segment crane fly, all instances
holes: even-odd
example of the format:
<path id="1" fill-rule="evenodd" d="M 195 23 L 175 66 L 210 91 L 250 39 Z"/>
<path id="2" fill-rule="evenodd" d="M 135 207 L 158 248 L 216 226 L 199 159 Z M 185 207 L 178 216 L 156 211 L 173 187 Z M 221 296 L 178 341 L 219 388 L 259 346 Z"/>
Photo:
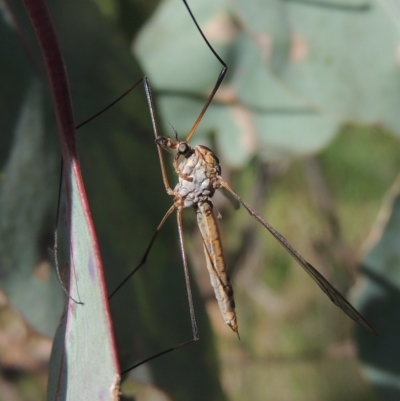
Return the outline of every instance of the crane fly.
<path id="1" fill-rule="evenodd" d="M 203 242 L 206 263 L 223 318 L 233 331 L 238 332 L 233 293 L 226 267 L 216 218 L 213 211 L 212 198 L 216 189 L 225 189 L 240 203 L 253 218 L 265 227 L 321 288 L 334 304 L 343 310 L 349 317 L 374 334 L 378 334 L 373 328 L 349 302 L 302 256 L 293 248 L 285 238 L 247 204 L 230 186 L 221 176 L 221 168 L 217 157 L 212 150 L 204 146 L 199 145 L 192 148 L 188 142 L 197 126 L 210 102 L 208 102 L 197 119 L 194 126 L 184 141 L 174 140 L 159 136 L 155 125 L 156 142 L 159 148 L 170 149 L 177 151 L 173 163 L 174 169 L 178 176 L 179 181 L 174 190 L 170 189 L 162 156 L 160 158 L 165 186 L 168 194 L 174 196 L 174 203 L 167 213 L 166 218 L 176 209 L 178 217 L 178 228 L 180 235 L 181 254 L 184 255 L 182 236 L 181 212 L 184 208 L 193 207 L 197 216 L 197 220 Z M 150 88 L 145 78 L 146 93 L 150 104 L 152 103 Z M 183 160 L 179 163 L 181 156 Z M 185 257 L 183 258 L 186 265 Z"/>
<path id="2" fill-rule="evenodd" d="M 226 267 L 217 220 L 213 210 L 212 198 L 217 188 L 226 191 L 245 208 L 252 218 L 265 227 L 316 283 L 335 305 L 342 309 L 350 318 L 375 335 L 376 331 L 350 303 L 342 296 L 340 292 L 299 253 L 293 248 L 285 238 L 247 204 L 230 186 L 221 176 L 221 169 L 218 158 L 212 150 L 205 146 L 198 145 L 191 148 L 189 142 L 211 103 L 227 72 L 228 67 L 209 42 L 197 22 L 186 0 L 182 0 L 205 43 L 222 66 L 217 80 L 200 113 L 189 132 L 184 140 L 179 140 L 176 131 L 174 139 L 160 136 L 158 131 L 150 85 L 146 76 L 144 77 L 125 93 L 122 97 L 143 81 L 157 147 L 163 181 L 167 194 L 174 197 L 173 203 L 161 221 L 152 238 L 140 263 L 110 295 L 110 299 L 140 267 L 144 265 L 154 242 L 163 225 L 173 212 L 177 211 L 177 223 L 180 246 L 183 263 L 193 335 L 193 339 L 155 355 L 127 369 L 124 373 L 145 362 L 194 341 L 199 339 L 191 292 L 187 263 L 184 247 L 182 223 L 182 211 L 187 208 L 193 208 L 196 214 L 204 249 L 206 264 L 223 319 L 232 330 L 239 335 L 233 291 Z M 170 186 L 164 160 L 163 149 L 176 152 L 173 161 L 173 167 L 178 177 L 178 182 L 173 190 Z"/>

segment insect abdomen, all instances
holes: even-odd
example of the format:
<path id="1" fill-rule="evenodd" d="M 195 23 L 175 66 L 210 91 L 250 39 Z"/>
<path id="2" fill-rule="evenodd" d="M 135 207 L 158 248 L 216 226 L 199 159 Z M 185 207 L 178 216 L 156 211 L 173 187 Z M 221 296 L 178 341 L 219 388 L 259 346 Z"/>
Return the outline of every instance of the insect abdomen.
<path id="1" fill-rule="evenodd" d="M 235 309 L 234 295 L 229 276 L 226 270 L 225 261 L 216 218 L 213 212 L 212 204 L 208 202 L 202 202 L 197 205 L 196 211 L 198 223 L 203 240 L 205 256 L 211 281 L 224 321 L 230 326 L 233 331 L 238 332 L 238 327 Z"/>

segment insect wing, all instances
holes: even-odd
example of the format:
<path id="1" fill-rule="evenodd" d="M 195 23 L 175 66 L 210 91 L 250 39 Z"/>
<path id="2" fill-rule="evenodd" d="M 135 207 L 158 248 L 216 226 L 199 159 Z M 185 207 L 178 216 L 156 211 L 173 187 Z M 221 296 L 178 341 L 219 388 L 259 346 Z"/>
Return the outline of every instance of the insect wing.
<path id="1" fill-rule="evenodd" d="M 375 335 L 378 335 L 376 331 L 346 299 L 329 282 L 289 244 L 287 240 L 276 230 L 260 216 L 247 205 L 231 188 L 226 182 L 220 179 L 220 185 L 227 190 L 239 201 L 252 217 L 264 226 L 293 257 L 320 287 L 334 304 L 343 310 L 349 317 Z"/>

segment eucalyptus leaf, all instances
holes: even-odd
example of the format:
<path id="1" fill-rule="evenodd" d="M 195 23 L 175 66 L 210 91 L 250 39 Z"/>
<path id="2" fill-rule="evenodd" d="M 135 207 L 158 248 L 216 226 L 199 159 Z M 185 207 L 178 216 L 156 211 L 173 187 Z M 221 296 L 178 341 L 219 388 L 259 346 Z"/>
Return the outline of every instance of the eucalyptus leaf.
<path id="1" fill-rule="evenodd" d="M 43 228 L 47 226 L 48 210 L 54 198 L 54 191 L 49 184 L 56 184 L 54 174 L 56 161 L 45 142 L 45 129 L 43 111 L 42 87 L 38 80 L 34 80 L 26 94 L 14 133 L 12 148 L 4 172 L 0 195 L 0 218 L 1 286 L 13 306 L 20 311 L 28 322 L 38 331 L 48 336 L 53 337 L 63 309 L 64 297 L 55 273 L 48 262 L 41 261 L 40 238 Z M 44 274 L 40 273 L 40 262 L 45 263 L 41 265 Z"/>
<path id="2" fill-rule="evenodd" d="M 229 67 L 229 72 L 194 137 L 195 142 L 207 143 L 209 133 L 215 133 L 220 155 L 232 166 L 242 166 L 254 153 L 266 160 L 305 155 L 320 151 L 331 141 L 342 123 L 350 121 L 384 124 L 400 134 L 400 122 L 397 111 L 400 103 L 399 70 L 397 58 L 397 27 L 395 17 L 388 13 L 383 4 L 364 1 L 262 1 L 258 0 L 230 2 L 226 1 L 194 0 L 189 2 L 199 23 L 209 41 Z M 158 94 L 164 124 L 171 123 L 183 137 L 190 129 L 215 82 L 220 65 L 195 28 L 180 0 L 164 0 L 137 38 L 134 50 Z"/>
<path id="3" fill-rule="evenodd" d="M 400 337 L 400 330 L 396 322 L 400 313 L 400 250 L 399 246 L 400 238 L 400 177 L 399 175 L 383 205 L 378 219 L 370 234 L 370 248 L 362 262 L 362 271 L 365 278 L 363 285 L 356 294 L 356 302 L 365 317 L 373 322 L 379 334 L 378 338 L 372 339 L 357 329 L 357 337 L 360 357 L 365 374 L 377 389 L 383 400 L 392 401 L 398 400 L 400 395 L 400 352 L 397 345 Z"/>

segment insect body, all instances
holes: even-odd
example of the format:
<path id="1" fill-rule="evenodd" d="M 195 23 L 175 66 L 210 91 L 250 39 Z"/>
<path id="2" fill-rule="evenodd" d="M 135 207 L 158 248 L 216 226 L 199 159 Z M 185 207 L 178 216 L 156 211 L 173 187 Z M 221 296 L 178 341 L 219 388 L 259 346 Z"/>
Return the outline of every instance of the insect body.
<path id="1" fill-rule="evenodd" d="M 173 165 L 179 178 L 179 182 L 171 193 L 174 197 L 174 204 L 177 209 L 181 209 L 193 206 L 196 212 L 198 225 L 202 236 L 207 267 L 217 300 L 224 320 L 234 332 L 238 333 L 238 328 L 233 291 L 227 271 L 218 227 L 211 199 L 216 189 L 221 188 L 220 179 L 221 170 L 217 156 L 208 148 L 204 146 L 196 146 L 192 149 L 186 141 L 173 141 L 168 138 L 160 137 L 156 139 L 158 145 L 164 148 L 177 150 Z M 182 155 L 184 160 L 179 162 Z"/>
<path id="2" fill-rule="evenodd" d="M 192 206 L 196 209 L 198 223 L 202 237 L 207 265 L 218 303 L 225 322 L 237 333 L 238 330 L 233 292 L 225 266 L 218 228 L 213 212 L 211 199 L 216 189 L 225 189 L 244 207 L 251 216 L 266 228 L 303 268 L 327 295 L 333 303 L 343 310 L 349 317 L 376 335 L 376 331 L 340 293 L 308 262 L 292 247 L 284 237 L 250 207 L 222 178 L 218 158 L 211 150 L 204 146 L 196 146 L 191 148 L 187 141 L 174 141 L 169 138 L 161 137 L 156 135 L 156 143 L 161 147 L 178 151 L 172 164 L 180 180 L 173 191 L 166 185 L 167 193 L 174 196 L 174 206 L 167 212 L 167 216 L 176 207 L 179 215 L 183 209 Z M 151 98 L 150 90 L 145 81 L 149 102 Z M 182 253 L 184 256 L 182 240 L 181 240 Z M 181 225 L 179 216 L 177 225 Z M 160 155 L 162 166 L 164 161 Z M 183 160 L 179 163 L 181 156 L 183 156 Z M 162 168 L 164 177 L 164 168 Z"/>

